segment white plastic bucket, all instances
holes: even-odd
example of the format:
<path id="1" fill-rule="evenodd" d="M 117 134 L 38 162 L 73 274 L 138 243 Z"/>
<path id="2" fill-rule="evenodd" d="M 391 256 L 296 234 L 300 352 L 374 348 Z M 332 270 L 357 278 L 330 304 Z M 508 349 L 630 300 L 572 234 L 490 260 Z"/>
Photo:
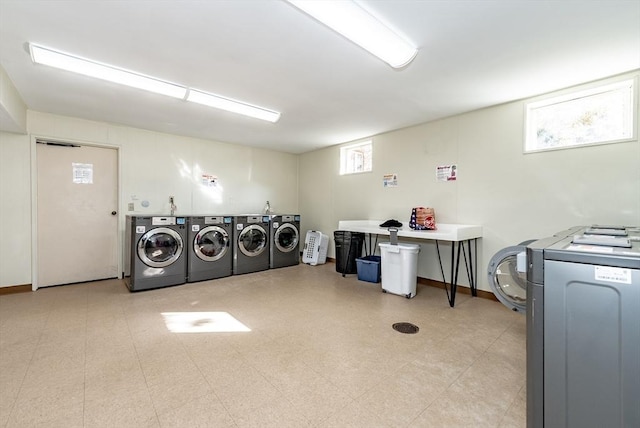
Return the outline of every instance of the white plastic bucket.
<path id="1" fill-rule="evenodd" d="M 412 298 L 416 295 L 417 281 L 417 268 L 418 254 L 420 250 L 420 246 L 416 244 L 409 244 L 401 243 L 394 245 L 387 243 L 379 243 L 381 255 L 381 277 L 382 291 L 404 296 L 408 298 Z"/>

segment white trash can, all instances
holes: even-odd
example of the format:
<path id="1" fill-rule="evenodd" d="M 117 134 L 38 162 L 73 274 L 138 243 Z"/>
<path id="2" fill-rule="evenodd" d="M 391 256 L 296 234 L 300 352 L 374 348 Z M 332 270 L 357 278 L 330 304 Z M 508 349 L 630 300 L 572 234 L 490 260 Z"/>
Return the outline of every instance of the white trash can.
<path id="1" fill-rule="evenodd" d="M 417 263 L 420 246 L 416 244 L 412 244 L 398 243 L 396 246 L 389 243 L 379 243 L 381 255 L 381 275 L 382 291 L 404 296 L 407 298 L 412 298 L 416 295 L 417 281 Z"/>

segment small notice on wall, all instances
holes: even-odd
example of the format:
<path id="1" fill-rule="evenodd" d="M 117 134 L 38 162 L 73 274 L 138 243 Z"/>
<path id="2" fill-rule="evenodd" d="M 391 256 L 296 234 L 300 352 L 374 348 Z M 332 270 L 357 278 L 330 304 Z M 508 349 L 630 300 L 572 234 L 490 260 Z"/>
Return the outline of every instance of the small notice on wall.
<path id="1" fill-rule="evenodd" d="M 76 163 L 72 163 L 73 183 L 80 184 L 93 184 L 93 164 Z"/>
<path id="2" fill-rule="evenodd" d="M 203 186 L 208 187 L 217 187 L 218 181 L 218 177 L 214 175 L 210 174 L 204 174 L 203 172 L 201 182 Z"/>
<path id="3" fill-rule="evenodd" d="M 436 175 L 437 181 L 455 181 L 457 177 L 457 165 L 454 164 L 450 165 L 445 165 L 437 166 Z"/>
<path id="4" fill-rule="evenodd" d="M 383 187 L 397 187 L 398 185 L 398 177 L 396 173 L 392 173 L 394 174 L 387 174 L 383 175 Z"/>

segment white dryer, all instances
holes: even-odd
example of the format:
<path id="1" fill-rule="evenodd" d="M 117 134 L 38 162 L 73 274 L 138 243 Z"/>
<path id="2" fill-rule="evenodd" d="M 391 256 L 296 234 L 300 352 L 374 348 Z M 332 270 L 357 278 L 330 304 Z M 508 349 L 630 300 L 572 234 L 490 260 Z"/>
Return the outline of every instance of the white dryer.
<path id="1" fill-rule="evenodd" d="M 262 271 L 269 269 L 269 235 L 270 215 L 264 215 L 254 214 L 252 215 L 239 215 L 235 217 L 233 239 L 234 244 L 233 267 L 233 275 Z"/>

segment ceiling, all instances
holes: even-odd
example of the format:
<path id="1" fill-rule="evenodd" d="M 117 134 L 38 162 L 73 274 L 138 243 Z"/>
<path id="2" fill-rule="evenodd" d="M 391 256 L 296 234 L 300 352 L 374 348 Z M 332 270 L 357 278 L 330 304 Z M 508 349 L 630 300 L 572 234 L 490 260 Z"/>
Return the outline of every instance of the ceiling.
<path id="1" fill-rule="evenodd" d="M 416 58 L 406 67 L 397 71 L 285 2 L 278 0 L 53 1 L 0 0 L 0 62 L 30 110 L 101 121 L 168 133 L 296 153 L 300 153 L 539 94 L 640 68 L 640 1 L 534 1 L 524 0 L 468 1 L 446 0 L 362 0 L 360 4 L 420 49 Z M 26 43 L 31 42 L 281 112 L 281 120 L 273 124 L 31 63 Z"/>

